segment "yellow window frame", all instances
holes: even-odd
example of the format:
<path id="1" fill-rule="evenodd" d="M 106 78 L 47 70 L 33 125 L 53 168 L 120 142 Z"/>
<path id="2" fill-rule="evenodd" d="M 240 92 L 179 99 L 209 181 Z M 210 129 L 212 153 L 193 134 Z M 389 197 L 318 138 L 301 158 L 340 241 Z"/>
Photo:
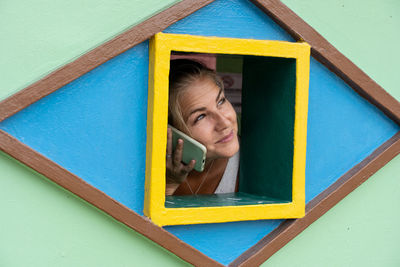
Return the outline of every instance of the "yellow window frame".
<path id="1" fill-rule="evenodd" d="M 250 220 L 296 218 L 303 217 L 305 213 L 305 170 L 306 148 L 307 120 L 310 47 L 308 43 L 277 41 L 196 36 L 195 35 L 158 33 L 150 39 L 149 77 L 148 100 L 147 127 L 146 164 L 144 214 L 159 226 L 168 225 L 211 223 Z M 233 206 L 182 208 L 165 208 L 166 170 L 166 154 L 167 136 L 169 73 L 171 51 L 220 54 L 265 56 L 272 57 L 292 58 L 296 60 L 295 122 L 294 129 L 294 142 L 292 182 L 292 202 L 288 203 Z"/>

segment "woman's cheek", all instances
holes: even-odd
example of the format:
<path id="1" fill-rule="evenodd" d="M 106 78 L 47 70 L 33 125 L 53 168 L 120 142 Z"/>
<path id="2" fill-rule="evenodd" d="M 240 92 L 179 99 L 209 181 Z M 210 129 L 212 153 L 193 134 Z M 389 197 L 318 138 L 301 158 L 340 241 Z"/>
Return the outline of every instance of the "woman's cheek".
<path id="1" fill-rule="evenodd" d="M 202 124 L 204 125 L 199 125 L 199 127 L 196 127 L 195 131 L 196 135 L 195 139 L 199 141 L 201 143 L 206 146 L 211 142 L 210 139 L 212 135 L 213 134 L 209 131 L 209 127 L 207 127 L 207 125 Z"/>
<path id="2" fill-rule="evenodd" d="M 201 143 L 203 143 L 203 137 L 201 127 L 200 128 L 197 124 L 196 126 L 191 128 L 190 130 L 193 138 Z"/>

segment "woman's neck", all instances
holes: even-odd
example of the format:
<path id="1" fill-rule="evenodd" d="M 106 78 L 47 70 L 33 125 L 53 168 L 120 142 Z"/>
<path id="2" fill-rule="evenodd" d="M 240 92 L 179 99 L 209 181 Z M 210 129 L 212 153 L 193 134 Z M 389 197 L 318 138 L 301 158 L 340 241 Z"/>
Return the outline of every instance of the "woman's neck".
<path id="1" fill-rule="evenodd" d="M 204 167 L 204 169 L 208 169 L 212 164 L 215 159 L 206 159 Z"/>

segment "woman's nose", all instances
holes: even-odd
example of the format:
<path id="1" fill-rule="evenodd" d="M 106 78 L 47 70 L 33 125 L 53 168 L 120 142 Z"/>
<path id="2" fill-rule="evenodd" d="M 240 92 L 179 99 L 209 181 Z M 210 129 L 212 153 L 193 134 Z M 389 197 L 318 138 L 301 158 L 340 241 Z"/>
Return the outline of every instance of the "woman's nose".
<path id="1" fill-rule="evenodd" d="M 223 130 L 229 126 L 230 122 L 226 114 L 224 114 L 220 112 L 219 111 L 216 115 L 216 126 L 217 130 Z"/>

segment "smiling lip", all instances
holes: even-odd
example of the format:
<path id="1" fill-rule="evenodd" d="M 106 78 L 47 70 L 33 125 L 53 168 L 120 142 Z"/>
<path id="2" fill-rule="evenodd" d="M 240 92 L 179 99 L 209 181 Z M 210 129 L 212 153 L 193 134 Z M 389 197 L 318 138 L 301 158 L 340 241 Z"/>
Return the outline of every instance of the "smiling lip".
<path id="1" fill-rule="evenodd" d="M 230 133 L 218 141 L 216 142 L 219 143 L 225 143 L 230 142 L 233 138 L 234 136 L 233 131 L 233 129 Z"/>

